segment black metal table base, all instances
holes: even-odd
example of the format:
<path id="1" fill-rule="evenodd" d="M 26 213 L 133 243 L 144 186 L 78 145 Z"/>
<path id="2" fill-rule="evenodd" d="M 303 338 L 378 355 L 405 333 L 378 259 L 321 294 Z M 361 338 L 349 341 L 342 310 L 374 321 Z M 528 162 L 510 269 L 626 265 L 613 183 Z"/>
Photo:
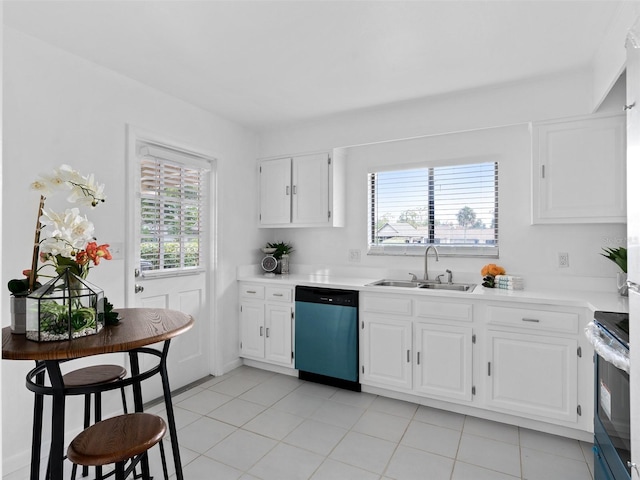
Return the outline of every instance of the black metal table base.
<path id="1" fill-rule="evenodd" d="M 165 340 L 161 351 L 146 347 L 134 349 L 128 352 L 131 366 L 131 376 L 108 384 L 74 387 L 65 387 L 60 367 L 61 360 L 36 361 L 36 367 L 26 375 L 26 387 L 35 394 L 33 420 L 30 480 L 40 480 L 40 461 L 43 419 L 44 396 L 50 396 L 52 400 L 52 414 L 51 443 L 48 469 L 51 480 L 63 480 L 64 444 L 65 400 L 68 395 L 82 395 L 119 389 L 128 386 L 132 386 L 134 399 L 135 412 L 143 412 L 142 381 L 159 374 L 161 378 L 169 432 L 177 480 L 184 480 L 183 475 L 166 361 L 171 340 Z M 153 355 L 159 358 L 160 363 L 140 373 L 139 354 Z M 148 456 L 144 455 L 140 462 L 142 471 L 141 478 L 151 480 L 149 468 Z M 49 378 L 50 386 L 45 385 L 45 371 Z"/>

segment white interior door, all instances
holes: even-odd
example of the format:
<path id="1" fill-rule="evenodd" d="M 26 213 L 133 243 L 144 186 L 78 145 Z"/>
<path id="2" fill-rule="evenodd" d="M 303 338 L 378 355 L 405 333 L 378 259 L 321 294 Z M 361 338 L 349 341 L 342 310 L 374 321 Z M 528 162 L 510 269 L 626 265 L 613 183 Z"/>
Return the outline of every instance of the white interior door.
<path id="1" fill-rule="evenodd" d="M 130 132 L 128 163 L 128 184 L 130 217 L 127 239 L 127 268 L 126 303 L 128 307 L 168 308 L 190 314 L 195 320 L 194 328 L 171 340 L 168 358 L 168 367 L 171 390 L 176 389 L 208 375 L 210 371 L 210 312 L 209 297 L 211 273 L 210 268 L 213 249 L 210 241 L 212 220 L 210 216 L 212 166 L 210 160 L 175 147 L 169 147 Z M 143 385 L 144 402 L 163 395 L 159 378 L 153 378 Z M 157 363 L 155 358 L 143 355 L 140 359 L 142 368 L 148 368 Z"/>

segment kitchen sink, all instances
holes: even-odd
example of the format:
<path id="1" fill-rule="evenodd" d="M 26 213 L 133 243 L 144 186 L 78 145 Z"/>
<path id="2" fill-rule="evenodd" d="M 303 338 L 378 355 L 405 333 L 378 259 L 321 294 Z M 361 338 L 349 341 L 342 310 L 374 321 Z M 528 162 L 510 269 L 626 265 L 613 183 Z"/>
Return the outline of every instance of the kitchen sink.
<path id="1" fill-rule="evenodd" d="M 476 284 L 458 284 L 454 283 L 450 284 L 426 283 L 418 284 L 419 288 L 442 290 L 458 291 L 467 292 L 471 292 L 475 288 Z"/>
<path id="2" fill-rule="evenodd" d="M 397 280 L 384 279 L 365 285 L 369 286 L 398 287 L 407 288 L 420 288 L 438 290 L 444 290 L 466 292 L 471 292 L 475 288 L 476 284 L 450 283 L 452 284 L 443 283 Z"/>
<path id="3" fill-rule="evenodd" d="M 419 285 L 417 282 L 401 280 L 391 280 L 383 279 L 366 285 L 369 286 L 383 286 L 402 287 L 415 288 Z"/>

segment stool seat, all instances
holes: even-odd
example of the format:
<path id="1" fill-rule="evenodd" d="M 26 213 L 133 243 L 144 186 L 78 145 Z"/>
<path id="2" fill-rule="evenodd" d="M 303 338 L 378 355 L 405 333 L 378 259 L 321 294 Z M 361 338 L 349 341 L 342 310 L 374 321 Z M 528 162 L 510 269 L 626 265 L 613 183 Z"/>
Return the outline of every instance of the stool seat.
<path id="1" fill-rule="evenodd" d="M 96 365 L 82 368 L 75 370 L 63 375 L 63 380 L 66 387 L 76 387 L 97 385 L 115 382 L 124 378 L 127 374 L 127 370 L 121 366 L 117 365 Z"/>
<path id="2" fill-rule="evenodd" d="M 114 417 L 98 422 L 77 435 L 68 447 L 67 456 L 74 463 L 79 465 L 98 466 L 125 461 L 143 453 L 161 441 L 166 431 L 166 425 L 163 419 L 156 415 L 144 413 L 133 413 Z"/>

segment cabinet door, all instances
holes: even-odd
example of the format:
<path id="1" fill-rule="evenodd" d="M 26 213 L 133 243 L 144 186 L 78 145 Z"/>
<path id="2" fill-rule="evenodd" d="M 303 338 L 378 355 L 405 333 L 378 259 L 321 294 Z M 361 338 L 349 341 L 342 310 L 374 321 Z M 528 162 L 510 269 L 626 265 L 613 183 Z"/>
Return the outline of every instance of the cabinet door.
<path id="1" fill-rule="evenodd" d="M 599 115 L 573 119 L 534 123 L 532 127 L 533 165 L 532 172 L 533 186 L 532 223 L 615 223 L 626 222 L 625 153 L 625 117 L 621 115 Z"/>
<path id="2" fill-rule="evenodd" d="M 577 422 L 577 341 L 574 339 L 488 330 L 488 361 L 486 366 L 488 379 L 488 394 L 487 403 L 502 410 L 508 410 L 520 413 L 525 417 L 563 420 L 573 422 Z"/>
<path id="3" fill-rule="evenodd" d="M 411 351 L 412 325 L 411 320 L 398 319 L 391 317 L 374 314 L 366 314 L 362 320 L 361 337 L 361 364 L 362 368 L 361 383 L 387 387 L 399 387 L 405 389 L 411 389 L 412 385 L 412 355 Z"/>
<path id="4" fill-rule="evenodd" d="M 240 319 L 240 337 L 241 345 L 240 352 L 241 356 L 261 359 L 264 358 L 264 336 L 265 332 L 264 327 L 264 307 L 263 303 L 255 303 L 245 302 L 241 304 Z"/>
<path id="5" fill-rule="evenodd" d="M 265 225 L 290 224 L 291 220 L 291 158 L 280 158 L 282 159 L 266 160 L 261 162 L 260 167 L 260 224 Z"/>
<path id="6" fill-rule="evenodd" d="M 275 305 L 267 304 L 266 309 L 265 332 L 265 360 L 289 366 L 292 364 L 292 310 L 291 306 L 285 305 Z"/>
<path id="7" fill-rule="evenodd" d="M 428 395 L 468 401 L 472 400 L 472 327 L 444 325 L 418 322 L 415 325 L 414 340 L 416 360 L 414 390 Z"/>
<path id="8" fill-rule="evenodd" d="M 310 225 L 328 225 L 330 220 L 329 216 L 330 206 L 330 171 L 329 154 L 324 153 L 318 154 L 293 157 L 292 176 L 292 223 Z"/>

